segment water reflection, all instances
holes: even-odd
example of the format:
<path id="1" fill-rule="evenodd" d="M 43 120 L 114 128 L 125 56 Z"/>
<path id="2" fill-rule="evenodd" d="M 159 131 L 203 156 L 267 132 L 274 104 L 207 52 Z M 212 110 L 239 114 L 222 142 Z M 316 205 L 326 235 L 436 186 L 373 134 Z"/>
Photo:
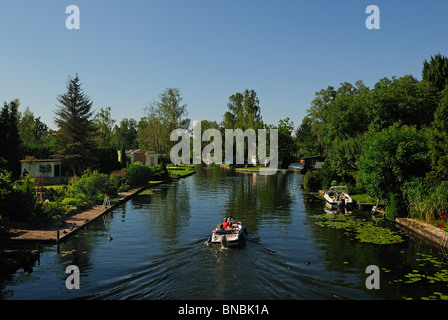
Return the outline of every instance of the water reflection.
<path id="1" fill-rule="evenodd" d="M 389 245 L 375 245 L 358 241 L 343 231 L 316 225 L 313 215 L 326 214 L 324 202 L 320 196 L 304 192 L 300 188 L 303 176 L 296 174 L 279 174 L 271 176 L 262 176 L 255 173 L 236 173 L 218 168 L 198 167 L 196 174 L 186 179 L 159 186 L 151 192 L 140 195 L 79 231 L 77 235 L 61 245 L 59 254 L 54 247 L 46 248 L 32 274 L 28 275 L 21 271 L 1 281 L 1 294 L 4 299 L 342 299 L 401 299 L 411 291 L 413 296 L 448 291 L 445 285 L 427 283 L 417 288 L 395 281 L 415 269 L 430 274 L 436 272 L 432 266 L 419 266 L 418 253 L 438 255 L 437 250 L 416 238 L 407 236 L 404 243 Z M 249 233 L 246 246 L 238 250 L 205 245 L 212 229 L 228 215 L 243 221 Z M 389 271 L 381 273 L 381 290 L 369 290 L 365 288 L 366 267 L 373 264 Z M 65 266 L 76 264 L 81 270 L 81 290 L 70 291 L 65 288 Z M 346 214 L 346 212 L 332 212 L 331 214 Z M 351 215 L 360 214 L 355 209 Z"/>
<path id="2" fill-rule="evenodd" d="M 244 222 L 249 231 L 257 232 L 260 222 L 269 223 L 273 220 L 280 221 L 283 223 L 291 223 L 291 217 L 293 213 L 291 207 L 293 200 L 289 186 L 291 182 L 288 175 L 277 175 L 271 176 L 261 175 L 254 173 L 234 173 L 239 176 L 235 177 L 236 182 L 231 184 L 228 191 L 228 198 L 225 207 L 225 216 L 231 215 L 236 218 Z"/>

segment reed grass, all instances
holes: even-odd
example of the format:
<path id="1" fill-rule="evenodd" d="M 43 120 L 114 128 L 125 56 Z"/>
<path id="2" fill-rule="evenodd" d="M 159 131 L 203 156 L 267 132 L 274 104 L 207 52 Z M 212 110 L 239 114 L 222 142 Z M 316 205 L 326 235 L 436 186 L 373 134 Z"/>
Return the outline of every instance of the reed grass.
<path id="1" fill-rule="evenodd" d="M 415 179 L 405 184 L 404 189 L 404 196 L 408 203 L 408 208 L 410 217 L 430 223 L 432 223 L 440 217 L 448 214 L 448 182 L 443 182 L 437 185 L 434 185 L 424 179 Z"/>

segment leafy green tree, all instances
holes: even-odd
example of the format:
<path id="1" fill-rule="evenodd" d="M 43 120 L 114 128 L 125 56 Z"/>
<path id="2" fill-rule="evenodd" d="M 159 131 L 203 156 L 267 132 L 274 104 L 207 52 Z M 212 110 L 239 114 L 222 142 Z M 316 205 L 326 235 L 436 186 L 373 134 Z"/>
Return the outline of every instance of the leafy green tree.
<path id="1" fill-rule="evenodd" d="M 371 119 L 370 129 L 379 131 L 388 127 L 397 122 L 407 125 L 415 125 L 419 127 L 430 124 L 433 121 L 434 113 L 437 107 L 437 91 L 430 83 L 417 81 L 413 76 L 405 76 L 399 78 L 393 77 L 390 79 L 384 78 L 377 82 L 368 97 L 367 102 L 369 106 L 368 111 L 368 115 Z"/>
<path id="2" fill-rule="evenodd" d="M 22 142 L 25 146 L 30 147 L 41 146 L 45 146 L 49 145 L 51 140 L 51 136 L 50 131 L 47 125 L 41 121 L 40 117 L 35 117 L 33 112 L 27 107 L 24 112 L 20 114 L 20 119 L 18 124 L 19 134 Z"/>
<path id="3" fill-rule="evenodd" d="M 410 181 L 413 177 L 424 177 L 429 170 L 428 135 L 426 130 L 419 130 L 414 126 L 402 126 L 396 124 L 379 132 L 371 132 L 365 135 L 365 137 L 360 158 L 357 164 L 358 168 L 357 182 L 372 196 L 385 200 L 390 198 L 390 194 L 398 195 L 402 193 L 403 187 L 406 181 Z"/>
<path id="4" fill-rule="evenodd" d="M 319 142 L 316 136 L 312 132 L 312 127 L 310 119 L 306 115 L 302 120 L 302 122 L 296 130 L 295 133 L 295 137 L 296 143 L 298 147 L 298 152 L 300 156 L 309 156 L 323 153 L 321 151 Z"/>
<path id="5" fill-rule="evenodd" d="M 311 103 L 311 107 L 307 111 L 306 121 L 311 127 L 311 133 L 317 140 L 319 147 L 320 154 L 327 150 L 335 139 L 340 140 L 353 136 L 365 130 L 368 122 L 365 111 L 365 102 L 356 97 L 368 94 L 369 90 L 360 79 L 354 85 L 348 82 L 342 82 L 337 90 L 332 85 L 315 93 L 315 97 Z"/>
<path id="6" fill-rule="evenodd" d="M 19 122 L 19 114 L 18 109 L 21 102 L 17 99 L 12 101 L 8 104 L 5 102 L 0 114 L 0 158 L 4 158 L 3 168 L 12 172 L 12 179 L 19 178 L 21 169 L 20 164 L 20 147 L 21 143 L 18 126 Z"/>
<path id="7" fill-rule="evenodd" d="M 191 154 L 191 156 L 193 159 L 194 137 L 196 131 L 199 135 L 199 130 L 198 126 L 200 125 L 200 135 L 199 139 L 201 140 L 201 145 L 200 152 L 201 156 L 204 149 L 210 142 L 209 140 L 202 140 L 205 131 L 209 129 L 215 129 L 220 131 L 221 133 L 221 138 L 224 138 L 224 130 L 221 129 L 219 125 L 216 121 L 203 120 L 199 122 L 197 122 L 193 124 L 193 134 L 190 140 Z M 213 138 L 211 138 L 211 141 L 213 141 Z"/>
<path id="8" fill-rule="evenodd" d="M 316 98 L 312 101 L 312 106 L 308 111 L 307 117 L 312 126 L 311 130 L 318 140 L 328 150 L 333 143 L 357 136 L 369 130 L 379 131 L 388 127 L 397 122 L 407 125 L 415 125 L 420 128 L 431 123 L 437 104 L 437 90 L 428 82 L 420 82 L 411 76 L 384 78 L 377 82 L 371 91 L 359 80 L 355 85 L 345 82 L 336 90 L 332 86 L 315 94 Z"/>
<path id="9" fill-rule="evenodd" d="M 327 113 L 326 106 L 332 101 L 336 99 L 337 95 L 336 89 L 332 86 L 328 86 L 326 89 L 322 89 L 315 93 L 315 97 L 311 103 L 310 109 L 307 109 L 307 123 L 311 125 L 311 131 L 312 135 L 316 137 L 319 145 L 319 149 L 323 151 L 324 147 L 324 141 L 322 131 L 323 126 L 327 123 Z"/>
<path id="10" fill-rule="evenodd" d="M 176 88 L 168 88 L 159 95 L 159 101 L 155 101 L 145 108 L 147 115 L 140 120 L 138 127 L 137 138 L 140 148 L 151 149 L 156 151 L 160 154 L 169 154 L 170 150 L 177 142 L 170 141 L 170 134 L 176 129 L 184 129 L 188 130 L 190 125 L 190 119 L 188 118 L 187 105 L 182 103 L 182 98 L 180 94 L 180 90 Z"/>
<path id="11" fill-rule="evenodd" d="M 356 191 L 356 177 L 358 170 L 357 162 L 360 156 L 364 139 L 364 135 L 361 134 L 355 137 L 351 137 L 333 144 L 331 149 L 325 161 L 325 166 L 329 172 L 338 180 L 338 184 L 346 185 L 350 188 L 350 192 Z"/>
<path id="12" fill-rule="evenodd" d="M 178 142 L 170 142 L 170 136 L 173 131 L 177 129 L 184 129 L 188 130 L 190 125 L 190 119 L 186 117 L 188 116 L 187 105 L 182 103 L 182 98 L 180 94 L 180 90 L 176 88 L 168 88 L 158 96 L 160 100 L 157 105 L 161 121 L 164 134 L 161 139 L 162 143 L 162 151 L 168 154 L 170 149 Z"/>
<path id="13" fill-rule="evenodd" d="M 125 146 L 129 148 L 134 149 L 138 148 L 137 134 L 137 130 L 138 126 L 136 120 L 132 118 L 125 118 L 120 121 L 119 126 L 115 125 L 113 130 L 115 143 L 118 147 Z"/>
<path id="14" fill-rule="evenodd" d="M 67 93 L 58 96 L 59 107 L 55 112 L 55 122 L 58 127 L 56 150 L 56 156 L 62 159 L 67 166 L 71 169 L 73 175 L 81 174 L 85 169 L 97 166 L 96 148 L 96 144 L 94 140 L 96 129 L 93 123 L 92 102 L 82 89 L 79 77 L 76 75 L 74 79 L 69 79 L 67 83 Z"/>
<path id="15" fill-rule="evenodd" d="M 139 148 L 147 150 L 155 150 L 158 154 L 162 154 L 162 146 L 163 134 L 162 122 L 158 108 L 156 102 L 152 102 L 145 109 L 146 115 L 138 122 L 137 131 L 137 139 Z"/>
<path id="16" fill-rule="evenodd" d="M 448 87 L 442 93 L 442 97 L 435 113 L 435 118 L 432 126 L 429 147 L 430 145 L 431 163 L 431 170 L 429 177 L 433 182 L 438 183 L 442 181 L 448 181 Z"/>
<path id="17" fill-rule="evenodd" d="M 114 125 L 116 121 L 112 119 L 111 112 L 111 107 L 106 107 L 105 109 L 101 108 L 99 112 L 94 116 L 93 123 L 96 128 L 96 133 L 94 139 L 96 144 L 100 147 L 105 147 L 109 146 L 114 145 L 114 137 L 113 133 Z"/>
<path id="18" fill-rule="evenodd" d="M 252 129 L 257 130 L 263 126 L 261 114 L 260 102 L 255 91 L 246 89 L 243 93 L 238 92 L 229 97 L 229 101 L 227 105 L 228 109 L 223 118 L 222 127 L 226 129 L 240 129 L 244 131 L 248 129 Z"/>
<path id="19" fill-rule="evenodd" d="M 369 90 L 363 90 L 361 94 L 356 90 L 351 90 L 347 92 L 342 92 L 338 94 L 337 98 L 326 105 L 326 113 L 332 116 L 328 116 L 325 123 L 321 126 L 320 133 L 324 144 L 328 147 L 329 149 L 334 142 L 342 141 L 349 138 L 354 137 L 367 131 L 370 121 L 369 112 L 366 110 L 367 106 L 367 98 L 369 94 Z"/>
<path id="20" fill-rule="evenodd" d="M 287 118 L 279 120 L 278 125 L 274 128 L 278 130 L 278 155 L 282 162 L 282 167 L 287 168 L 290 163 L 291 163 L 295 153 L 297 152 L 297 145 L 295 140 L 292 134 L 294 129 L 294 125 L 288 116 Z"/>
<path id="21" fill-rule="evenodd" d="M 425 59 L 423 65 L 422 76 L 422 80 L 432 83 L 437 89 L 437 90 L 442 91 L 448 84 L 448 58 L 439 54 L 432 56 L 429 62 Z"/>
<path id="22" fill-rule="evenodd" d="M 225 137 L 225 129 L 241 129 L 243 132 L 249 129 L 253 129 L 258 136 L 258 130 L 264 127 L 261 114 L 260 102 L 255 91 L 246 89 L 243 93 L 238 92 L 229 97 L 229 101 L 227 105 L 228 109 L 229 110 L 224 113 L 223 120 L 220 125 L 223 134 Z M 244 145 L 244 161 L 247 162 L 248 144 L 245 138 Z M 234 158 L 233 163 L 236 163 L 236 144 L 232 142 L 233 144 L 233 152 Z M 223 142 L 223 155 L 225 155 L 226 146 L 224 137 Z"/>

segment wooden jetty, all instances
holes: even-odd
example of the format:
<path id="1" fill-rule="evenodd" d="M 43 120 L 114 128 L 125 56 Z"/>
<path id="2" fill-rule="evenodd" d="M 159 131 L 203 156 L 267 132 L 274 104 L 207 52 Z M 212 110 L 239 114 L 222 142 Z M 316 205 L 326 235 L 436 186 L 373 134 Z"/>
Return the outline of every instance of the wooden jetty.
<path id="1" fill-rule="evenodd" d="M 95 205 L 84 211 L 66 217 L 63 221 L 59 221 L 48 227 L 41 229 L 9 228 L 8 233 L 11 235 L 9 240 L 12 244 L 35 243 L 40 243 L 57 244 L 65 240 L 90 223 L 133 197 L 146 189 L 160 184 L 166 181 L 160 181 L 162 182 L 153 183 L 147 186 L 132 189 L 126 192 L 119 193 L 119 200 L 109 206 L 106 202 L 102 205 Z"/>

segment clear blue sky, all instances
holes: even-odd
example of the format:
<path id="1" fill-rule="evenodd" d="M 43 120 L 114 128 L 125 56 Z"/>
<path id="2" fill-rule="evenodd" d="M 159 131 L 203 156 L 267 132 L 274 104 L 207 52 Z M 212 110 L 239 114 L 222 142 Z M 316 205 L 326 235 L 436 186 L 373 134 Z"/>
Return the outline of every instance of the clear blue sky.
<path id="1" fill-rule="evenodd" d="M 100 1 L 68 0 L 1 0 L 0 9 L 0 103 L 20 98 L 22 111 L 27 106 L 48 125 L 54 128 L 54 113 L 57 104 L 56 96 L 65 92 L 67 78 L 78 73 L 85 91 L 92 99 L 96 110 L 111 106 L 113 119 L 133 118 L 138 121 L 144 114 L 144 107 L 168 87 L 179 88 L 192 120 L 214 120 L 221 121 L 230 95 L 253 88 L 259 97 L 263 120 L 271 125 L 288 116 L 296 126 L 300 124 L 316 92 L 330 85 L 337 87 L 341 82 L 362 80 L 370 88 L 381 78 L 411 74 L 420 80 L 423 61 L 438 53 L 448 56 L 448 1 L 438 0 L 417 1 L 405 0 L 318 0 L 312 1 L 290 0 L 126 0 Z M 372 3 L 380 8 L 380 30 L 369 30 L 365 27 L 366 7 Z M 69 30 L 65 28 L 66 7 L 72 4 L 80 8 L 80 30 Z"/>

